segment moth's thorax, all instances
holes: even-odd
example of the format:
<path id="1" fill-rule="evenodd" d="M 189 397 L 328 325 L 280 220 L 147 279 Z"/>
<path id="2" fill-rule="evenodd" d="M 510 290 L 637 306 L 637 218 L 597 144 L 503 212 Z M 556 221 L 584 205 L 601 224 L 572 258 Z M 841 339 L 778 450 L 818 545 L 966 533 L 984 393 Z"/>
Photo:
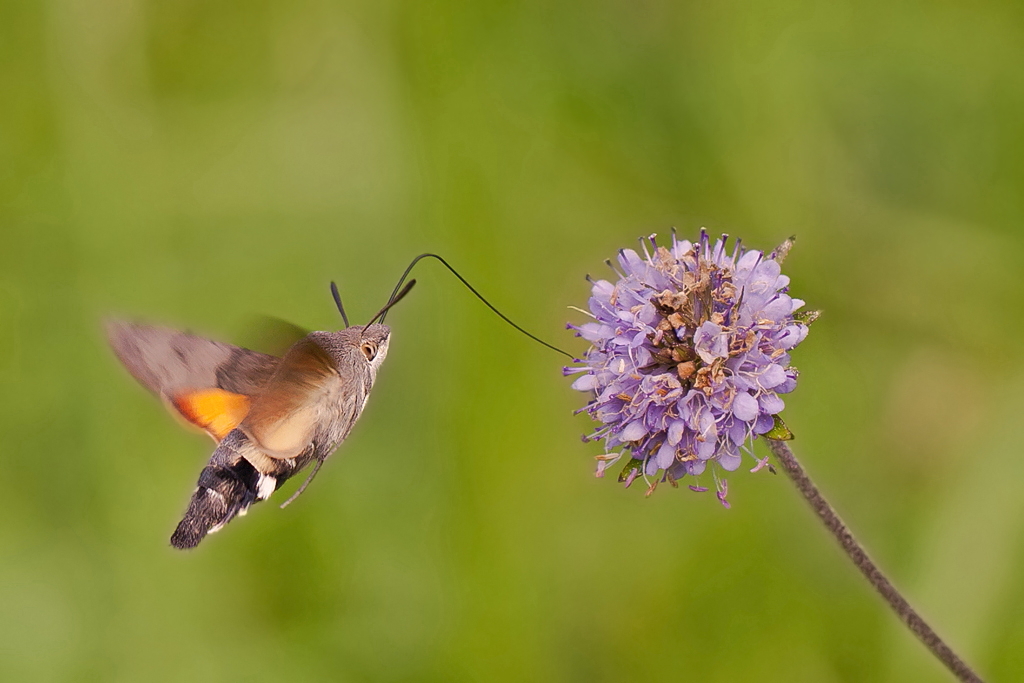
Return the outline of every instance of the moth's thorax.
<path id="1" fill-rule="evenodd" d="M 337 332 L 312 332 L 308 338 L 325 351 L 330 357 L 339 381 L 327 383 L 318 403 L 319 419 L 314 441 L 317 447 L 332 451 L 337 444 L 346 437 L 352 426 L 364 409 L 379 368 L 387 354 L 390 332 L 388 326 L 376 324 L 365 329 L 361 326 L 353 326 Z"/>

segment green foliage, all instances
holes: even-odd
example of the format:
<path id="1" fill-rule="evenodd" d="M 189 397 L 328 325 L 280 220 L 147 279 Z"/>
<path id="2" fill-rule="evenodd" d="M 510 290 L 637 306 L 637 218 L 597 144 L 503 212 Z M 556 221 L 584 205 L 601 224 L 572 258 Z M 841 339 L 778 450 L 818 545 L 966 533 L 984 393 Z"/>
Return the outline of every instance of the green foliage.
<path id="1" fill-rule="evenodd" d="M 599 446 L 578 440 L 589 428 L 555 354 L 510 331 L 435 263 L 417 269 L 419 285 L 391 316 L 392 348 L 363 420 L 304 497 L 285 511 L 264 503 L 187 555 L 166 543 L 212 444 L 182 430 L 116 363 L 99 333 L 103 315 L 128 315 L 240 340 L 253 313 L 277 316 L 315 330 L 339 325 L 327 284 L 336 278 L 354 321 L 376 312 L 408 259 L 427 249 L 443 254 L 504 311 L 536 334 L 579 353 L 584 344 L 562 332 L 605 258 L 650 232 L 727 232 L 762 250 L 799 235 L 785 266 L 795 294 L 826 313 L 793 358 L 803 374 L 785 412 L 800 460 L 895 581 L 969 662 L 996 681 L 1020 678 L 1024 632 L 1021 413 L 1024 226 L 1024 31 L 1019 3 L 606 2 L 344 3 L 327 0 L 34 3 L 1 0 L 0 15 L 0 447 L 5 484 L 0 511 L 0 679 L 15 681 L 944 681 L 945 674 L 870 592 L 781 476 L 741 471 L 729 478 L 730 511 L 709 495 L 663 486 L 651 496 L 591 476 Z"/>
<path id="2" fill-rule="evenodd" d="M 792 440 L 794 436 L 780 416 L 776 415 L 774 417 L 775 422 L 772 429 L 764 435 L 765 438 L 784 441 L 788 440 Z"/>

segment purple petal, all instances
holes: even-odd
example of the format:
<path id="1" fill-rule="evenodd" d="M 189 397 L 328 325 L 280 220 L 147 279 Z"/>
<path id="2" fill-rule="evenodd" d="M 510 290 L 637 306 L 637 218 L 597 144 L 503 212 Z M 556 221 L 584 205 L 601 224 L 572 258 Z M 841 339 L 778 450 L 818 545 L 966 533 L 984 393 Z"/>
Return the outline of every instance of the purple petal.
<path id="1" fill-rule="evenodd" d="M 709 364 L 718 358 L 723 358 L 728 356 L 729 341 L 721 326 L 710 321 L 705 321 L 697 330 L 694 336 L 694 348 L 703 361 Z"/>
<path id="2" fill-rule="evenodd" d="M 808 326 L 798 323 L 786 327 L 783 333 L 779 338 L 777 343 L 779 348 L 787 350 L 793 348 L 805 339 L 808 333 Z"/>
<path id="3" fill-rule="evenodd" d="M 751 271 L 759 262 L 762 259 L 763 255 L 760 251 L 751 250 L 743 254 L 737 262 L 736 267 L 736 271 Z"/>
<path id="4" fill-rule="evenodd" d="M 728 430 L 728 434 L 731 441 L 738 446 L 743 444 L 749 436 L 750 427 L 748 423 L 739 420 L 735 420 Z"/>
<path id="5" fill-rule="evenodd" d="M 636 420 L 627 425 L 619 434 L 619 438 L 624 442 L 635 441 L 639 440 L 648 434 L 648 430 L 644 425 L 642 420 Z"/>
<path id="6" fill-rule="evenodd" d="M 769 432 L 774 427 L 775 421 L 772 416 L 765 414 L 759 414 L 752 431 L 756 434 L 763 434 Z"/>
<path id="7" fill-rule="evenodd" d="M 611 283 L 605 280 L 599 280 L 594 282 L 592 288 L 592 296 L 593 296 L 604 303 L 610 303 L 611 297 L 616 287 Z"/>
<path id="8" fill-rule="evenodd" d="M 643 273 L 645 267 L 645 263 L 633 249 L 624 249 L 619 252 L 618 260 L 628 276 Z"/>
<path id="9" fill-rule="evenodd" d="M 777 364 L 773 364 L 766 367 L 758 379 L 758 384 L 765 389 L 770 389 L 784 382 L 787 378 L 784 368 Z"/>
<path id="10" fill-rule="evenodd" d="M 696 454 L 700 460 L 707 460 L 714 456 L 717 444 L 717 440 L 716 435 L 711 435 L 705 441 L 696 441 Z"/>
<path id="11" fill-rule="evenodd" d="M 738 453 L 733 452 L 729 453 L 723 453 L 719 456 L 718 461 L 719 465 L 724 469 L 728 471 L 733 471 L 737 469 L 742 461 L 741 457 Z"/>
<path id="12" fill-rule="evenodd" d="M 788 319 L 792 312 L 793 308 L 791 298 L 785 294 L 781 294 L 767 304 L 761 314 L 761 318 L 773 321 L 782 321 Z"/>
<path id="13" fill-rule="evenodd" d="M 796 373 L 791 369 L 787 373 L 787 380 L 773 389 L 777 393 L 783 394 L 792 392 L 796 386 Z"/>
<path id="14" fill-rule="evenodd" d="M 580 377 L 572 383 L 572 389 L 579 391 L 590 391 L 596 389 L 598 385 L 597 377 L 591 373 Z"/>
<path id="15" fill-rule="evenodd" d="M 785 407 L 785 401 L 773 393 L 766 393 L 761 395 L 758 401 L 761 411 L 770 415 L 774 415 L 780 413 Z"/>
<path id="16" fill-rule="evenodd" d="M 667 433 L 667 443 L 668 443 L 674 446 L 679 444 L 686 427 L 685 422 L 680 419 L 670 421 Z"/>
<path id="17" fill-rule="evenodd" d="M 676 449 L 666 441 L 657 452 L 656 459 L 658 468 L 663 469 L 668 469 L 675 460 Z"/>
<path id="18" fill-rule="evenodd" d="M 594 322 L 587 323 L 577 328 L 581 337 L 589 341 L 593 342 L 614 336 L 614 329 L 609 326 L 599 323 Z"/>
<path id="19" fill-rule="evenodd" d="M 746 422 L 753 420 L 758 415 L 758 401 L 748 393 L 742 392 L 736 395 L 733 402 L 733 413 L 735 417 Z"/>

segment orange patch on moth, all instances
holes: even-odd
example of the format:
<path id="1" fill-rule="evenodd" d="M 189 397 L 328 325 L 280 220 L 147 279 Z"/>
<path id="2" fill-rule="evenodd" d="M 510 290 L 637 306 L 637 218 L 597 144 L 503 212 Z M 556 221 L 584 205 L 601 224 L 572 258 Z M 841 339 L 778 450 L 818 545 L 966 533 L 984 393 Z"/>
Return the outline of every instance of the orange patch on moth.
<path id="1" fill-rule="evenodd" d="M 209 432 L 218 442 L 239 425 L 249 412 L 250 400 L 247 396 L 213 388 L 179 394 L 171 399 L 171 403 L 187 420 Z"/>

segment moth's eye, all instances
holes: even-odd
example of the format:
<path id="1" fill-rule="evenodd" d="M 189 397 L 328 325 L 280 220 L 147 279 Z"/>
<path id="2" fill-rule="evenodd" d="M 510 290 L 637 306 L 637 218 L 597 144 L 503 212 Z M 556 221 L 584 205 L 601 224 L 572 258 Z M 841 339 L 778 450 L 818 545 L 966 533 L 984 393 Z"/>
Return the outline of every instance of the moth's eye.
<path id="1" fill-rule="evenodd" d="M 375 343 L 369 342 L 365 342 L 361 345 L 361 349 L 368 361 L 372 361 L 377 353 L 377 347 Z"/>

